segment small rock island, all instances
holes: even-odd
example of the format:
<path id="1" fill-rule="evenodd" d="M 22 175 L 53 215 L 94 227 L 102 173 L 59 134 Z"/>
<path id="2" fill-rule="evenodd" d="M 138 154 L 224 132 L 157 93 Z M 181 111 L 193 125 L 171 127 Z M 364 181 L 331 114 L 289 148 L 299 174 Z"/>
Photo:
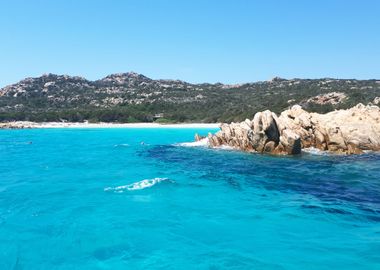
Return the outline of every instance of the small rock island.
<path id="1" fill-rule="evenodd" d="M 316 148 L 321 150 L 339 154 L 360 154 L 367 150 L 380 151 L 380 110 L 379 106 L 359 104 L 347 110 L 338 110 L 324 114 L 312 113 L 306 112 L 301 106 L 296 105 L 284 111 L 278 116 L 274 113 L 268 110 L 256 113 L 252 120 L 247 119 L 241 123 L 221 124 L 220 129 L 217 133 L 208 135 L 208 143 L 210 147 L 228 146 L 242 151 L 263 153 L 284 155 L 289 154 L 291 155 L 300 154 L 302 149 L 307 148 Z M 201 138 L 196 134 L 196 140 Z"/>

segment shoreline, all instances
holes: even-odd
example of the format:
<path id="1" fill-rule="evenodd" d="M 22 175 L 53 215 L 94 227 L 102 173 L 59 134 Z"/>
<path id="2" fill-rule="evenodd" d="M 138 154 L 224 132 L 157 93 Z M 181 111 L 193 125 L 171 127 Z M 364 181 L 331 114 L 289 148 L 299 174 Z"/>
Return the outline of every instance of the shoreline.
<path id="1" fill-rule="evenodd" d="M 13 122 L 8 122 L 0 123 L 0 129 L 43 129 L 66 128 L 219 128 L 220 123 L 186 123 L 170 124 L 148 123 L 108 123 L 104 122 L 96 123 L 92 123 L 82 122 L 84 123 L 76 122 L 38 122 L 18 121 Z"/>

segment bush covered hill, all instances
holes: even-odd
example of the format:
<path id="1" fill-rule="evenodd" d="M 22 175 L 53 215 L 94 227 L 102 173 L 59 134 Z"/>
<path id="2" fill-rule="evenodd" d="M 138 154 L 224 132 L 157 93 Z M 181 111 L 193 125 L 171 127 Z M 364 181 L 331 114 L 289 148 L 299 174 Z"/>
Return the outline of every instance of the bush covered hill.
<path id="1" fill-rule="evenodd" d="M 44 121 L 71 121 L 75 122 L 87 120 L 91 122 L 150 122 L 154 121 L 165 122 L 225 122 L 240 121 L 246 118 L 252 118 L 257 111 L 268 109 L 278 113 L 295 104 L 300 104 L 308 111 L 325 112 L 337 109 L 350 107 L 360 102 L 366 104 L 370 102 L 378 102 L 380 95 L 380 80 L 333 79 L 329 78 L 317 79 L 293 79 L 289 80 L 278 78 L 267 81 L 234 85 L 204 83 L 200 84 L 193 84 L 178 80 L 154 80 L 140 74 L 129 72 L 130 73 L 113 74 L 99 80 L 91 81 L 81 77 L 75 77 L 64 75 L 47 74 L 36 78 L 27 78 L 17 83 L 0 89 L 0 121 L 26 120 L 39 122 Z"/>

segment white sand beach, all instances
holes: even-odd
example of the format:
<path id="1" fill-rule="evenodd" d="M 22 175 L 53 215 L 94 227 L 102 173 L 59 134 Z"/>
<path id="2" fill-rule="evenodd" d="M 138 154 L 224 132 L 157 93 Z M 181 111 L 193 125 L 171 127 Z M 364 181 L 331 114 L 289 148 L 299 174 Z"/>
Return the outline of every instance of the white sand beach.
<path id="1" fill-rule="evenodd" d="M 0 123 L 0 129 L 18 129 L 41 128 L 218 128 L 220 124 L 218 123 L 187 123 L 169 124 L 147 123 L 103 123 L 105 122 L 97 123 L 91 123 L 85 122 L 81 123 L 67 122 L 42 122 L 40 123 L 24 121 L 16 121 L 14 122 Z"/>

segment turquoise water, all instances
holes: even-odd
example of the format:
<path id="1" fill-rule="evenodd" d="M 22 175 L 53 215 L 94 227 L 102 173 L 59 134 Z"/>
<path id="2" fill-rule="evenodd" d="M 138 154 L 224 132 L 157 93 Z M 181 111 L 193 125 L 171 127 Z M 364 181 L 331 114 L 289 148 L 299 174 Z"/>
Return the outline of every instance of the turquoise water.
<path id="1" fill-rule="evenodd" d="M 0 269 L 310 269 L 380 269 L 380 155 L 370 154 L 360 156 L 338 157 L 305 154 L 299 157 L 276 157 L 174 145 L 180 142 L 192 141 L 195 132 L 206 134 L 209 130 L 177 129 L 42 129 L 38 130 L 0 130 Z"/>

